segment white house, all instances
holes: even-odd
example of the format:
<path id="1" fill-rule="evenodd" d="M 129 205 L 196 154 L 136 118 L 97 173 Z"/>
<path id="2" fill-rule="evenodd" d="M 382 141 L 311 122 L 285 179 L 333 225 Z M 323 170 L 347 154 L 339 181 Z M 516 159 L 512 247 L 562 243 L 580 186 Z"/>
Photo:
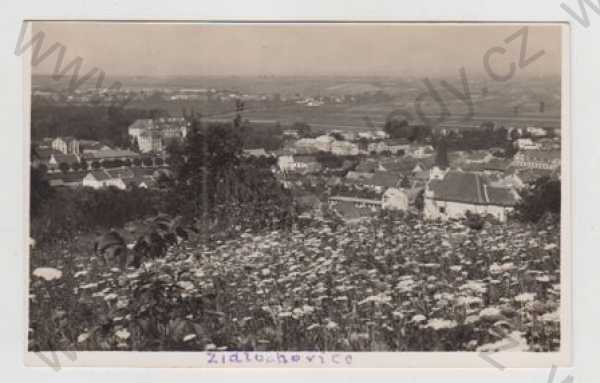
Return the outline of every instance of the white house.
<path id="1" fill-rule="evenodd" d="M 514 189 L 495 187 L 491 186 L 477 173 L 450 171 L 441 179 L 432 179 L 427 183 L 424 196 L 424 215 L 426 219 L 454 219 L 463 218 L 467 212 L 476 213 L 483 216 L 491 215 L 502 222 L 506 221 L 508 213 L 513 210 L 519 198 Z"/>
<path id="2" fill-rule="evenodd" d="M 52 149 L 59 151 L 64 154 L 67 155 L 71 154 L 78 155 L 80 154 L 80 144 L 78 140 L 73 137 L 58 137 L 51 141 L 53 142 L 51 144 Z"/>
<path id="3" fill-rule="evenodd" d="M 374 133 L 369 131 L 364 131 L 366 132 L 358 132 L 358 137 L 363 139 L 372 140 L 376 139 L 377 137 Z"/>
<path id="4" fill-rule="evenodd" d="M 332 154 L 339 155 L 359 155 L 359 150 L 358 145 L 354 143 L 345 141 L 333 141 L 330 148 Z"/>
<path id="5" fill-rule="evenodd" d="M 414 158 L 428 158 L 433 156 L 435 152 L 434 148 L 430 145 L 426 145 L 424 146 L 418 146 L 413 148 L 411 153 L 409 154 Z"/>
<path id="6" fill-rule="evenodd" d="M 521 138 L 516 140 L 516 145 L 519 150 L 535 150 L 539 149 L 539 145 L 528 138 Z"/>
<path id="7" fill-rule="evenodd" d="M 407 210 L 409 206 L 409 198 L 406 192 L 400 189 L 396 188 L 390 188 L 385 191 L 382 197 L 382 208 L 389 210 Z"/>
<path id="8" fill-rule="evenodd" d="M 289 155 L 282 155 L 284 156 L 279 156 L 278 161 L 278 166 L 281 171 L 284 172 L 294 171 L 295 169 L 295 162 L 293 156 Z"/>
<path id="9" fill-rule="evenodd" d="M 322 135 L 315 138 L 315 148 L 320 151 L 324 151 L 327 152 L 331 151 L 331 147 L 332 143 L 336 140 L 334 138 L 328 135 Z"/>
<path id="10" fill-rule="evenodd" d="M 299 134 L 297 130 L 291 129 L 285 129 L 287 130 L 283 130 L 282 135 L 287 138 L 299 138 Z"/>
<path id="11" fill-rule="evenodd" d="M 122 178 L 113 176 L 105 170 L 95 170 L 88 173 L 84 178 L 82 182 L 83 186 L 87 187 L 91 187 L 95 189 L 99 189 L 111 186 L 115 187 L 122 190 L 126 189 L 126 185 Z"/>
<path id="12" fill-rule="evenodd" d="M 527 127 L 526 130 L 531 136 L 536 137 L 544 137 L 547 135 L 547 131 L 545 129 L 536 127 Z"/>
<path id="13" fill-rule="evenodd" d="M 410 145 L 408 143 L 401 141 L 382 141 L 378 142 L 368 143 L 368 152 L 374 152 L 379 153 L 387 151 L 391 153 L 396 154 L 401 151 L 406 152 L 410 149 Z"/>

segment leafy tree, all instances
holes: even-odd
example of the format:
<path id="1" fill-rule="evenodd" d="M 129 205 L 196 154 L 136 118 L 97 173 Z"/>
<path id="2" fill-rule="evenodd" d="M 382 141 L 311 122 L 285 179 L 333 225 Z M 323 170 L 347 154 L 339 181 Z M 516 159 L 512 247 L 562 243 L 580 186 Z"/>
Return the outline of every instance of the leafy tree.
<path id="1" fill-rule="evenodd" d="M 74 189 L 65 188 L 50 190 L 48 186 L 38 174 L 32 174 L 31 196 L 32 200 L 31 229 L 32 237 L 39 242 L 54 242 L 72 239 L 74 235 L 120 227 L 127 222 L 141 218 L 156 215 L 158 211 L 165 210 L 164 200 L 166 200 L 164 192 L 160 191 L 135 188 L 128 190 L 122 190 L 111 188 L 95 190 L 90 188 Z"/>
<path id="2" fill-rule="evenodd" d="M 52 195 L 52 190 L 48 182 L 45 177 L 46 173 L 45 168 L 37 167 L 30 167 L 30 214 L 32 218 L 37 217 L 42 207 Z"/>
<path id="3" fill-rule="evenodd" d="M 343 167 L 343 159 L 340 157 L 335 155 L 328 152 L 319 152 L 316 156 L 317 161 L 320 163 L 323 168 L 333 169 L 337 169 Z"/>
<path id="4" fill-rule="evenodd" d="M 384 131 L 392 138 L 405 138 L 409 137 L 410 133 L 409 124 L 407 120 L 405 119 L 388 118 L 385 123 L 384 127 Z"/>
<path id="5" fill-rule="evenodd" d="M 521 136 L 518 130 L 514 128 L 510 131 L 510 140 L 513 141 L 514 141 L 520 138 Z"/>
<path id="6" fill-rule="evenodd" d="M 204 125 L 197 119 L 192 119 L 190 131 L 181 147 L 170 148 L 169 159 L 175 174 L 174 186 L 170 194 L 175 209 L 181 214 L 205 219 L 215 225 L 224 225 L 222 230 L 228 230 L 235 226 L 243 226 L 256 228 L 288 222 L 289 209 L 292 205 L 291 197 L 276 180 L 271 171 L 274 159 L 242 159 L 242 141 L 239 130 L 230 124 L 214 124 Z"/>
<path id="7" fill-rule="evenodd" d="M 138 142 L 136 138 L 132 138 L 129 147 L 130 149 L 135 152 L 138 153 L 140 152 L 140 150 Z"/>
<path id="8" fill-rule="evenodd" d="M 296 122 L 292 124 L 292 129 L 297 131 L 300 137 L 311 137 L 313 134 L 311 127 L 306 123 L 304 122 Z"/>
<path id="9" fill-rule="evenodd" d="M 406 175 L 402 180 L 400 184 L 400 187 L 406 189 L 410 188 L 411 187 L 411 183 L 409 178 Z"/>
<path id="10" fill-rule="evenodd" d="M 59 168 L 61 172 L 66 173 L 68 172 L 70 168 L 69 164 L 65 162 L 61 162 L 60 164 L 59 162 Z"/>
<path id="11" fill-rule="evenodd" d="M 424 207 L 424 190 L 421 190 L 417 195 L 415 198 L 415 207 L 420 211 L 422 211 Z"/>
<path id="12" fill-rule="evenodd" d="M 481 215 L 467 211 L 465 215 L 465 220 L 464 222 L 466 226 L 474 230 L 478 231 L 482 229 L 484 225 L 485 222 Z"/>
<path id="13" fill-rule="evenodd" d="M 504 151 L 504 156 L 507 158 L 512 158 L 516 154 L 518 150 L 514 142 L 511 141 L 507 141 Z"/>
<path id="14" fill-rule="evenodd" d="M 446 140 L 443 136 L 437 141 L 436 148 L 435 165 L 441 169 L 445 169 L 449 167 L 449 162 L 447 152 L 447 145 Z"/>
<path id="15" fill-rule="evenodd" d="M 521 191 L 521 199 L 515 209 L 517 215 L 522 221 L 536 222 L 548 214 L 560 217 L 561 201 L 561 184 L 560 180 L 554 179 L 546 176 L 537 179 L 528 187 Z"/>
<path id="16" fill-rule="evenodd" d="M 129 137 L 126 128 L 138 118 L 148 118 L 147 110 L 121 106 L 91 105 L 66 105 L 54 103 L 45 103 L 33 98 L 32 103 L 31 117 L 32 135 L 33 139 L 45 137 L 54 137 L 58 135 L 71 135 L 79 138 L 96 140 L 126 148 L 129 144 Z"/>
<path id="17" fill-rule="evenodd" d="M 341 133 L 337 132 L 333 132 L 329 134 L 331 137 L 338 141 L 344 141 L 344 138 Z"/>

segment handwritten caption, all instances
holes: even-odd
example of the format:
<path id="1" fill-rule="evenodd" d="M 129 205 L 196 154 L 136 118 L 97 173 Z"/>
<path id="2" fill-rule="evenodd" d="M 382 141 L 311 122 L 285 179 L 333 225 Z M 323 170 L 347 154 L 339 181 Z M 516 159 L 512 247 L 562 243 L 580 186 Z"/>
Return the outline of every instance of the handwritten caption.
<path id="1" fill-rule="evenodd" d="M 234 365 L 251 364 L 280 365 L 299 365 L 304 364 L 315 365 L 334 365 L 347 366 L 352 364 L 352 354 L 328 353 L 312 353 L 308 352 L 296 353 L 266 352 L 206 352 L 207 362 L 208 365 Z"/>

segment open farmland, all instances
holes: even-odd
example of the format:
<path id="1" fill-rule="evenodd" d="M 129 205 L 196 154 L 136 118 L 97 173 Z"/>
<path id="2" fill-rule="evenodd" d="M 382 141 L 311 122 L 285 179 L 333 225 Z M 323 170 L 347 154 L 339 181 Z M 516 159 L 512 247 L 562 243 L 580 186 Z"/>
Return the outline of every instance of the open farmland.
<path id="1" fill-rule="evenodd" d="M 471 230 L 458 221 L 448 223 L 426 222 L 417 217 L 381 216 L 346 225 L 318 221 L 296 230 L 253 233 L 246 232 L 233 239 L 208 242 L 193 238 L 169 249 L 165 257 L 145 262 L 139 269 L 120 270 L 112 265 L 103 265 L 92 255 L 91 244 L 79 238 L 55 250 L 33 250 L 30 261 L 31 271 L 29 349 L 34 350 L 247 350 L 459 351 L 497 350 L 511 343 L 514 351 L 555 351 L 559 348 L 560 262 L 559 226 L 550 223 L 490 225 L 479 231 Z M 36 276 L 42 266 L 55 268 L 54 274 L 43 278 Z"/>

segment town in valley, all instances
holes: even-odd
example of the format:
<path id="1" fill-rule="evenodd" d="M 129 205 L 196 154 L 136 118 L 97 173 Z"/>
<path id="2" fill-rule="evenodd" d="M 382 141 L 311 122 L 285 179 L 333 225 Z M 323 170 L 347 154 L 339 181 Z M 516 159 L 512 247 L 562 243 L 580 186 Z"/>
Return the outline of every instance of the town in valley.
<path id="1" fill-rule="evenodd" d="M 342 37 L 339 51 L 320 41 L 299 49 L 309 60 L 299 64 L 280 53 L 277 43 L 256 45 L 257 58 L 240 41 L 250 40 L 254 26 L 243 36 L 226 26 L 213 37 L 234 33 L 230 60 L 196 62 L 192 72 L 214 71 L 214 75 L 154 74 L 164 58 L 148 52 L 149 62 L 132 67 L 140 73 L 117 76 L 120 87 L 97 87 L 91 81 L 72 90 L 68 77 L 34 72 L 31 83 L 29 266 L 29 350 L 258 352 L 263 351 L 351 352 L 360 351 L 507 351 L 552 352 L 561 350 L 561 194 L 564 159 L 560 65 L 550 65 L 553 44 L 543 46 L 547 53 L 524 73 L 507 81 L 496 81 L 484 73 L 468 72 L 468 104 L 447 86 L 461 82 L 454 67 L 438 74 L 436 67 L 450 66 L 451 55 L 413 46 L 415 64 L 404 72 L 380 63 L 371 71 Z M 531 27 L 532 48 L 540 35 L 555 36 L 553 28 Z M 424 44 L 439 45 L 432 37 L 438 27 L 422 27 Z M 499 29 L 492 37 L 510 35 L 515 27 L 482 27 Z M 322 41 L 338 41 L 334 30 L 324 29 Z M 163 66 L 177 72 L 186 55 Z M 328 65 L 339 67 L 342 74 L 312 74 L 310 68 L 336 73 Z M 281 59 L 287 72 L 268 65 Z M 372 47 L 374 58 L 390 54 Z M 486 33 L 467 32 L 474 42 Z M 241 72 L 235 75 L 218 72 L 232 68 Z M 351 40 L 358 46 L 366 31 Z M 437 64 L 417 57 L 438 57 Z M 378 38 L 392 30 L 376 29 Z M 444 26 L 450 36 L 458 26 Z"/>

